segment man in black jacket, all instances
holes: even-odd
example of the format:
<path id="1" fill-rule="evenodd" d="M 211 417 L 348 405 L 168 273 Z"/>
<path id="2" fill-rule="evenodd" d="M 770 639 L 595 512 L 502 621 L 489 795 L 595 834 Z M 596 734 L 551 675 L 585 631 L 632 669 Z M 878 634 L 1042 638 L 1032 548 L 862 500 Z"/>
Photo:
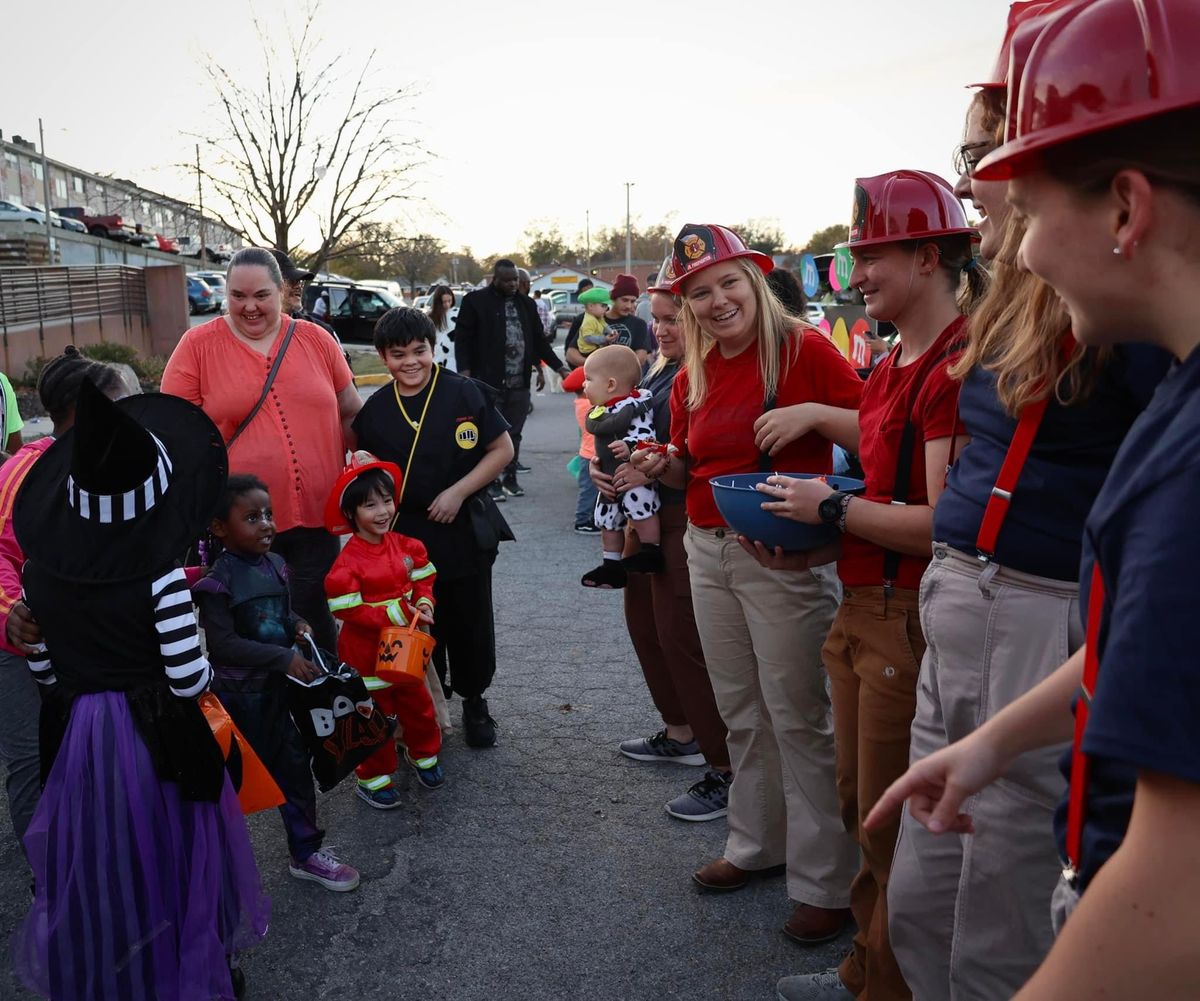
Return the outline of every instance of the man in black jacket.
<path id="1" fill-rule="evenodd" d="M 506 468 L 500 482 L 492 486 L 491 493 L 498 498 L 524 495 L 516 476 L 522 430 L 529 410 L 531 374 L 541 360 L 561 374 L 569 373 L 543 335 L 540 317 L 532 299 L 518 292 L 518 270 L 511 260 L 503 259 L 496 262 L 491 283 L 485 288 L 467 294 L 462 301 L 454 332 L 456 363 L 460 374 L 477 379 L 495 388 L 498 393 L 498 408 L 509 424 L 515 457 Z M 539 370 L 539 389 L 544 383 L 544 374 Z"/>

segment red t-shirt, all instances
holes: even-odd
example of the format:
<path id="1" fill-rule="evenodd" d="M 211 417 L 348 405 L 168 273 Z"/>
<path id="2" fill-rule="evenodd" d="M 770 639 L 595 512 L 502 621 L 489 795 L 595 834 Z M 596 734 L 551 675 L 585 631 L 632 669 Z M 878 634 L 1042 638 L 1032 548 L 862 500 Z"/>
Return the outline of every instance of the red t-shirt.
<path id="1" fill-rule="evenodd" d="M 929 504 L 926 482 L 925 442 L 951 436 L 954 432 L 960 383 L 946 373 L 956 356 L 945 353 L 960 336 L 965 319 L 960 317 L 947 327 L 929 349 L 913 364 L 896 368 L 894 362 L 903 355 L 901 346 L 873 370 L 864 389 L 859 413 L 860 459 L 866 474 L 865 499 L 885 503 L 892 501 L 903 428 L 910 413 L 914 418 L 916 433 L 907 504 L 915 505 Z M 848 533 L 843 537 L 843 555 L 838 564 L 839 576 L 847 586 L 879 586 L 883 584 L 885 549 Z M 894 586 L 917 590 L 929 559 L 903 554 Z"/>
<path id="2" fill-rule="evenodd" d="M 686 497 L 688 519 L 699 527 L 714 528 L 726 524 L 715 504 L 709 480 L 714 476 L 759 471 L 761 454 L 755 444 L 754 422 L 763 414 L 764 390 L 756 345 L 731 358 L 724 358 L 715 346 L 706 357 L 707 395 L 702 407 L 690 412 L 685 408 L 689 377 L 685 367 L 675 379 L 670 398 L 672 442 L 687 458 L 689 472 Z M 846 409 L 857 409 L 864 383 L 830 339 L 818 333 L 807 331 L 794 334 L 800 343 L 780 377 L 776 395 L 777 409 L 813 401 Z M 832 465 L 832 443 L 816 433 L 810 433 L 790 443 L 770 461 L 772 470 L 783 472 L 829 473 Z"/>

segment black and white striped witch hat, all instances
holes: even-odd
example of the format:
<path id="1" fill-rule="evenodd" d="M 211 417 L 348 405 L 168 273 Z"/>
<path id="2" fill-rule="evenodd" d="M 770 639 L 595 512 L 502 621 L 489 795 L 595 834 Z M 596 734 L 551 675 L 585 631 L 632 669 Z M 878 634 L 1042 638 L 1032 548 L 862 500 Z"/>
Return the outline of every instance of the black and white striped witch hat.
<path id="1" fill-rule="evenodd" d="M 170 566 L 208 526 L 227 478 L 227 453 L 215 424 L 196 406 L 180 398 L 156 393 L 129 397 L 114 403 L 85 379 L 78 398 L 75 424 L 32 466 L 14 502 L 14 531 L 25 555 L 58 576 L 79 581 L 122 580 L 152 574 Z"/>

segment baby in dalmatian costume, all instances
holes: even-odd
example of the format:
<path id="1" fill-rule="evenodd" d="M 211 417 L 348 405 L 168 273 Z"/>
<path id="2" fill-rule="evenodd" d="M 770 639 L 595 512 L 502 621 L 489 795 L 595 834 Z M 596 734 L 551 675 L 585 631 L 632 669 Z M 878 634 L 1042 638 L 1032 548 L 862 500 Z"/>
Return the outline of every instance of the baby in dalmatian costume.
<path id="1" fill-rule="evenodd" d="M 585 419 L 586 430 L 594 436 L 597 456 L 602 471 L 611 476 L 639 445 L 656 441 L 650 391 L 636 388 L 641 379 L 641 366 L 635 353 L 624 345 L 611 345 L 599 348 L 588 356 L 584 368 L 584 393 L 594 406 Z M 594 517 L 596 525 L 602 530 L 604 562 L 581 578 L 582 586 L 609 589 L 624 588 L 627 572 L 659 572 L 663 565 L 658 514 L 660 503 L 656 484 L 650 483 L 623 491 L 614 502 L 598 496 Z M 626 524 L 631 522 L 640 543 L 639 551 L 622 560 Z M 617 455 L 610 445 L 621 442 L 624 446 Z"/>

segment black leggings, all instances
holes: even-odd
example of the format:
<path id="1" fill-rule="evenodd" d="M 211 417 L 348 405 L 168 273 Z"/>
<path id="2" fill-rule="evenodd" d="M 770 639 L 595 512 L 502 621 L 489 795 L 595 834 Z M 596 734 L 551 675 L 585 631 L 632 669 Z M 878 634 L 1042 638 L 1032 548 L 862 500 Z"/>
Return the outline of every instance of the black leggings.
<path id="1" fill-rule="evenodd" d="M 482 696 L 492 681 L 496 666 L 494 620 L 492 597 L 491 564 L 487 563 L 476 574 L 445 582 L 439 574 L 434 587 L 436 610 L 432 633 L 438 644 L 434 653 L 434 664 L 444 682 L 449 667 L 450 682 L 454 692 L 464 699 Z"/>

